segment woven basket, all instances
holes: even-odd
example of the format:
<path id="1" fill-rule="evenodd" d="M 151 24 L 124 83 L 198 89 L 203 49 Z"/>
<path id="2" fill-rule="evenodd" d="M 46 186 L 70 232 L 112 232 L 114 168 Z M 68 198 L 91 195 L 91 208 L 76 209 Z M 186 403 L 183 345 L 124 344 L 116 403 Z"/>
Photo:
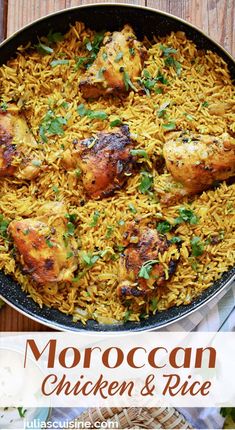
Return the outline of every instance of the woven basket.
<path id="1" fill-rule="evenodd" d="M 136 408 L 133 407 L 129 408 L 93 408 L 89 409 L 77 418 L 77 425 L 75 420 L 70 423 L 70 428 L 79 429 L 88 427 L 82 427 L 81 423 L 89 422 L 91 426 L 88 428 L 98 428 L 95 423 L 101 423 L 99 428 L 112 429 L 163 429 L 192 429 L 192 427 L 178 411 L 173 408 Z M 106 422 L 106 426 L 101 427 L 103 422 Z"/>

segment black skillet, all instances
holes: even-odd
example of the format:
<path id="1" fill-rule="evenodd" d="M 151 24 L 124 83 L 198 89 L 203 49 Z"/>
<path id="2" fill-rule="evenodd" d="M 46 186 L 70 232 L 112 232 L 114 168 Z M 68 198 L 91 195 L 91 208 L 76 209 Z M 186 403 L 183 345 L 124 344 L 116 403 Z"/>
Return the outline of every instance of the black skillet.
<path id="1" fill-rule="evenodd" d="M 128 23 L 132 25 L 139 39 L 142 39 L 144 35 L 151 39 L 153 35 L 165 35 L 173 31 L 184 31 L 188 37 L 194 41 L 199 48 L 212 50 L 221 56 L 227 63 L 232 77 L 235 79 L 235 63 L 233 59 L 225 50 L 195 27 L 176 17 L 156 10 L 137 6 L 112 4 L 98 4 L 78 7 L 61 11 L 40 19 L 20 30 L 0 45 L 0 63 L 4 63 L 14 55 L 18 46 L 27 44 L 28 41 L 37 42 L 38 37 L 48 34 L 50 29 L 64 33 L 69 30 L 69 25 L 77 21 L 82 21 L 89 27 L 98 31 L 105 29 L 112 30 L 120 29 L 124 24 Z M 207 303 L 229 285 L 235 277 L 235 266 L 232 269 L 223 274 L 220 280 L 216 282 L 189 305 L 185 306 L 173 307 L 139 322 L 129 322 L 117 325 L 100 325 L 94 321 L 89 321 L 85 327 L 80 323 L 74 323 L 71 316 L 66 315 L 56 310 L 43 307 L 42 309 L 29 298 L 12 278 L 0 271 L 0 294 L 5 301 L 22 313 L 35 320 L 58 330 L 93 332 L 109 332 L 116 333 L 148 330 L 165 326 L 180 319 L 198 309 Z"/>

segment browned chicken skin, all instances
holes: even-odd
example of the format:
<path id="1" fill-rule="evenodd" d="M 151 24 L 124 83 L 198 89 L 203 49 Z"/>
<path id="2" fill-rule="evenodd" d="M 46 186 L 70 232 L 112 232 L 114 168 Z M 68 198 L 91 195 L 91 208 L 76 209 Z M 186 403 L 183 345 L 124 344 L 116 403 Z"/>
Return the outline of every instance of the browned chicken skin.
<path id="1" fill-rule="evenodd" d="M 155 288 L 159 286 L 164 286 L 175 270 L 179 256 L 177 247 L 169 242 L 165 236 L 159 234 L 156 229 L 131 223 L 129 229 L 125 234 L 127 246 L 120 261 L 120 282 L 117 289 L 118 295 L 125 297 L 126 296 L 142 296 L 150 292 Z M 167 251 L 171 257 L 167 257 L 164 264 L 159 261 L 159 254 L 163 255 Z M 147 268 L 149 279 L 145 279 L 142 275 L 141 268 L 143 273 L 143 265 Z"/>
<path id="2" fill-rule="evenodd" d="M 123 126 L 120 128 L 114 129 L 113 132 L 100 132 L 96 137 L 92 138 L 86 139 L 76 144 L 76 150 L 72 153 L 72 157 L 66 154 L 65 166 L 69 168 L 69 164 L 80 168 L 82 172 L 82 179 L 85 190 L 87 194 L 90 198 L 102 198 L 110 195 L 116 190 L 120 189 L 127 180 L 129 175 L 132 173 L 135 159 L 129 151 L 133 148 L 129 134 L 129 130 L 127 126 Z"/>
<path id="3" fill-rule="evenodd" d="M 15 176 L 24 179 L 32 179 L 39 173 L 40 167 L 34 164 L 36 158 L 26 156 L 21 150 L 21 145 L 24 144 L 28 148 L 29 152 L 37 146 L 36 142 L 28 127 L 25 119 L 18 111 L 17 107 L 13 104 L 9 106 L 9 111 L 5 112 L 0 111 L 0 177 Z"/>
<path id="4" fill-rule="evenodd" d="M 17 253 L 17 258 L 21 265 L 24 272 L 30 275 L 37 284 L 42 284 L 65 281 L 71 281 L 73 278 L 73 273 L 77 267 L 76 255 L 77 249 L 76 241 L 67 234 L 66 236 L 68 221 L 63 214 L 58 214 L 53 216 L 50 223 L 48 222 L 49 214 L 36 218 L 31 218 L 18 221 L 13 221 L 9 224 L 8 231 L 13 240 Z M 59 210 L 59 207 L 55 207 L 55 210 Z"/>
<path id="5" fill-rule="evenodd" d="M 165 143 L 163 150 L 163 155 L 166 162 L 166 167 L 176 182 L 175 192 L 182 196 L 187 195 L 192 195 L 207 189 L 216 181 L 221 181 L 227 179 L 235 174 L 235 139 L 226 133 L 222 134 L 219 138 L 209 135 L 192 135 L 175 133 L 169 141 Z M 174 185 L 172 180 L 171 192 L 174 194 Z"/>
<path id="6" fill-rule="evenodd" d="M 136 40 L 136 37 L 132 29 L 129 25 L 125 25 L 122 31 L 111 33 L 106 33 L 102 46 L 94 62 L 85 74 L 84 78 L 80 82 L 79 86 L 84 98 L 96 98 L 102 95 L 113 93 L 117 95 L 121 92 L 127 92 L 133 85 L 136 86 L 136 79 L 140 76 L 146 56 L 147 52 L 140 42 Z M 128 78 L 129 78 L 132 84 L 128 83 Z"/>

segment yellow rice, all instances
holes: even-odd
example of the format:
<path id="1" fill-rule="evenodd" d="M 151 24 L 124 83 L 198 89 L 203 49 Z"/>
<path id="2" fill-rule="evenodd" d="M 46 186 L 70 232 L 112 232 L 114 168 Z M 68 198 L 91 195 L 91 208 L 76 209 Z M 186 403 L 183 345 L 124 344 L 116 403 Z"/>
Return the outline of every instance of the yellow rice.
<path id="1" fill-rule="evenodd" d="M 75 320 L 84 322 L 91 317 L 102 323 L 113 323 L 127 319 L 134 321 L 147 317 L 149 313 L 164 310 L 175 305 L 188 304 L 233 265 L 235 260 L 234 216 L 235 185 L 222 184 L 217 189 L 207 191 L 193 198 L 190 207 L 200 219 L 197 225 L 180 224 L 174 233 L 184 239 L 180 252 L 180 260 L 176 272 L 164 288 L 159 288 L 147 299 L 137 298 L 127 303 L 118 298 L 116 292 L 119 268 L 119 256 L 113 248 L 122 244 L 123 222 L 127 223 L 137 216 L 158 221 L 167 220 L 171 223 L 178 214 L 177 209 L 188 204 L 187 198 L 178 204 L 168 207 L 139 192 L 140 173 L 129 178 L 127 186 L 113 196 L 97 201 L 89 200 L 83 205 L 85 198 L 81 182 L 73 171 L 66 171 L 59 163 L 64 150 L 71 148 L 73 139 L 83 139 L 109 127 L 109 122 L 118 117 L 128 124 L 136 146 L 145 149 L 150 158 L 149 167 L 153 169 L 155 187 L 160 187 L 165 174 L 160 176 L 154 167 L 168 133 L 162 126 L 164 120 L 156 115 L 157 110 L 166 100 L 171 102 L 167 110 L 169 120 L 174 119 L 178 130 L 183 129 L 208 134 L 219 135 L 224 132 L 235 133 L 235 92 L 225 62 L 216 53 L 199 51 L 196 47 L 182 32 L 172 33 L 163 39 L 156 38 L 152 44 L 145 40 L 149 53 L 145 66 L 153 77 L 160 69 L 168 79 L 169 85 L 162 85 L 163 95 L 151 92 L 151 96 L 132 92 L 119 98 L 109 97 L 86 103 L 78 90 L 78 83 L 82 74 L 82 69 L 75 70 L 76 57 L 85 55 L 84 40 L 95 33 L 86 29 L 82 23 L 76 23 L 66 35 L 63 41 L 57 43 L 53 54 L 43 56 L 29 46 L 19 48 L 18 55 L 0 68 L 1 85 L 0 90 L 1 98 L 6 102 L 15 100 L 18 106 L 23 108 L 33 134 L 39 143 L 39 127 L 46 112 L 51 108 L 55 110 L 56 115 L 67 116 L 68 120 L 63 136 L 50 136 L 47 143 L 39 144 L 45 155 L 49 167 L 34 180 L 28 182 L 10 178 L 1 180 L 0 197 L 0 212 L 7 220 L 38 216 L 42 204 L 48 201 L 63 200 L 68 208 L 68 212 L 78 214 L 78 224 L 75 234 L 82 250 L 93 253 L 97 250 L 107 250 L 106 254 L 77 282 L 48 287 L 34 285 L 28 276 L 23 275 L 12 254 L 10 245 L 0 238 L 0 249 L 1 255 L 0 268 L 14 277 L 25 291 L 41 306 L 52 306 L 65 313 L 73 314 Z M 177 59 L 182 64 L 182 72 L 178 77 L 174 68 L 165 68 L 159 44 L 169 45 L 178 51 Z M 222 241 L 216 245 L 206 244 L 204 254 L 196 259 L 191 256 L 190 240 L 194 236 L 199 236 L 203 242 L 212 235 L 221 235 Z M 109 119 L 102 121 L 79 116 L 75 108 L 83 102 L 88 108 L 106 111 Z M 213 109 L 217 103 L 225 103 L 225 115 L 215 115 Z M 69 65 L 50 66 L 51 60 L 60 58 L 69 59 Z M 90 226 L 95 209 L 101 213 L 95 228 Z M 127 209 L 131 202 L 137 210 L 137 215 Z M 113 229 L 111 237 L 106 237 L 109 226 Z M 53 192 L 53 186 L 58 186 L 59 193 Z M 154 295 L 156 299 L 154 309 L 151 304 Z M 68 107 L 64 107 L 63 101 L 69 103 Z"/>

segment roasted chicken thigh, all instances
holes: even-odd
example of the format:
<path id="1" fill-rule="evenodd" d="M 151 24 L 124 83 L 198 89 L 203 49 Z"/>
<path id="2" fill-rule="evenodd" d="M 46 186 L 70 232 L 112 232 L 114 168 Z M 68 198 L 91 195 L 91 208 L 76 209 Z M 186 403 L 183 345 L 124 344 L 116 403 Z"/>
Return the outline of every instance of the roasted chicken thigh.
<path id="1" fill-rule="evenodd" d="M 22 179 L 31 179 L 37 176 L 40 169 L 39 165 L 41 164 L 40 160 L 33 154 L 33 149 L 35 150 L 37 145 L 35 139 L 30 131 L 23 115 L 19 113 L 17 107 L 14 105 L 10 105 L 7 112 L 0 111 L 0 177 L 16 176 Z M 23 153 L 22 148 L 22 143 L 27 148 L 28 152 L 27 154 Z"/>
<path id="2" fill-rule="evenodd" d="M 20 220 L 14 220 L 9 224 L 8 231 L 13 240 L 17 254 L 17 259 L 20 263 L 24 273 L 28 273 L 37 284 L 42 284 L 65 281 L 71 281 L 73 277 L 73 273 L 77 267 L 77 262 L 76 258 L 77 246 L 76 242 L 68 233 L 68 219 L 60 213 L 56 215 L 50 212 L 46 215 L 36 218 L 31 218 Z"/>
<path id="3" fill-rule="evenodd" d="M 170 243 L 165 236 L 159 234 L 156 229 L 145 226 L 141 226 L 136 223 L 131 223 L 128 230 L 125 233 L 125 242 L 127 246 L 120 261 L 120 282 L 117 290 L 119 295 L 123 297 L 128 296 L 142 296 L 159 286 L 164 286 L 175 270 L 179 256 L 179 252 L 176 245 Z"/>
<path id="4" fill-rule="evenodd" d="M 126 92 L 131 89 L 137 90 L 138 85 L 136 81 L 138 77 L 140 77 L 147 51 L 143 45 L 137 40 L 132 28 L 128 25 L 125 25 L 121 32 L 106 33 L 102 46 L 94 62 L 85 74 L 79 85 L 79 86 L 84 98 L 96 98 L 102 95 L 113 93 L 117 95 L 121 92 Z"/>
<path id="5" fill-rule="evenodd" d="M 231 137 L 227 132 L 218 137 L 207 135 L 191 135 L 188 133 L 174 133 L 169 141 L 166 142 L 163 148 L 163 155 L 165 159 L 166 166 L 172 177 L 176 181 L 174 186 L 174 181 L 169 179 L 169 187 L 170 193 L 174 194 L 174 192 L 180 196 L 195 194 L 207 189 L 216 181 L 221 181 L 227 179 L 235 174 L 235 139 Z"/>

